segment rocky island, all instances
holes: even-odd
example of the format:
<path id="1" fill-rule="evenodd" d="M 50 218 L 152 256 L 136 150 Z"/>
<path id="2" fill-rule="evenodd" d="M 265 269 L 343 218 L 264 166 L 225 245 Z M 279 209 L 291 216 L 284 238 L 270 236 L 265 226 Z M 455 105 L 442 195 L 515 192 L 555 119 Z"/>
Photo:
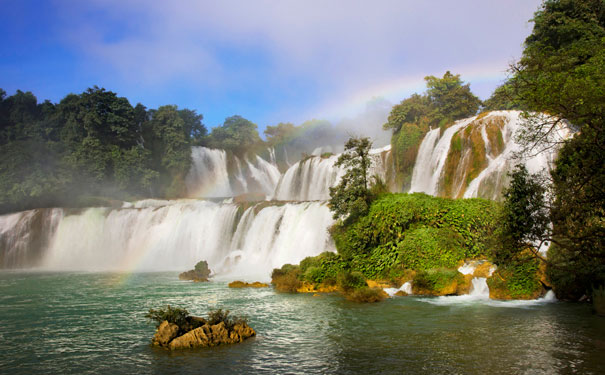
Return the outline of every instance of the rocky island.
<path id="1" fill-rule="evenodd" d="M 255 330 L 248 325 L 245 318 L 230 316 L 228 310 L 219 309 L 210 312 L 207 319 L 200 317 L 190 316 L 186 309 L 167 307 L 157 310 L 150 310 L 146 317 L 156 322 L 156 331 L 152 340 L 152 345 L 172 350 L 191 348 L 213 347 L 223 344 L 233 344 L 242 342 L 247 339 L 256 335 Z"/>
<path id="2" fill-rule="evenodd" d="M 195 265 L 194 269 L 179 274 L 179 280 L 187 280 L 197 282 L 207 282 L 210 276 L 211 272 L 206 261 L 202 260 Z"/>

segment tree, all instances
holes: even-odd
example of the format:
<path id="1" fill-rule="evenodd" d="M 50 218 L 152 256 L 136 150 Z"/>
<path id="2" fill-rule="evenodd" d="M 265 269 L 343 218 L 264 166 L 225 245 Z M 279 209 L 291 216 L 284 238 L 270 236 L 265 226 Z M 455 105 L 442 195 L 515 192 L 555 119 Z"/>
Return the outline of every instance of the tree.
<path id="1" fill-rule="evenodd" d="M 159 169 L 160 175 L 160 190 L 169 197 L 179 196 L 184 193 L 184 178 L 191 165 L 191 153 L 190 144 L 186 136 L 186 125 L 184 120 L 180 116 L 176 106 L 172 105 L 160 106 L 156 111 L 153 111 L 151 120 L 145 124 L 145 130 L 146 136 L 145 140 L 146 146 L 151 152 L 154 160 L 154 165 Z"/>
<path id="2" fill-rule="evenodd" d="M 330 188 L 330 208 L 333 212 L 334 219 L 345 218 L 352 220 L 366 213 L 368 209 L 369 200 L 370 196 L 368 186 L 368 171 L 371 165 L 371 160 L 369 156 L 369 152 L 372 144 L 369 138 L 350 138 L 345 145 L 345 150 L 338 159 L 334 166 L 346 169 L 346 171 L 338 185 Z"/>
<path id="3" fill-rule="evenodd" d="M 195 144 L 200 144 L 205 136 L 207 135 L 207 131 L 206 127 L 202 124 L 203 115 L 197 114 L 195 110 L 183 109 L 178 111 L 179 115 L 184 122 L 183 129 L 185 133 L 185 138 Z"/>
<path id="4" fill-rule="evenodd" d="M 270 146 L 273 146 L 287 142 L 295 136 L 297 132 L 297 129 L 295 125 L 291 123 L 280 123 L 274 126 L 267 126 L 264 132 L 267 142 Z"/>
<path id="5" fill-rule="evenodd" d="M 226 118 L 223 125 L 212 129 L 209 139 L 209 145 L 214 148 L 228 150 L 240 155 L 244 154 L 262 142 L 257 130 L 257 125 L 238 115 Z"/>
<path id="6" fill-rule="evenodd" d="M 590 294 L 592 286 L 605 283 L 605 211 L 605 196 L 603 187 L 605 183 L 605 170 L 602 159 L 605 139 L 605 103 L 602 96 L 605 90 L 605 4 L 602 0 L 547 0 L 535 14 L 532 34 L 526 40 L 522 58 L 510 68 L 513 75 L 509 81 L 514 98 L 527 110 L 525 128 L 518 138 L 524 143 L 525 150 L 533 152 L 555 146 L 560 147 L 560 155 L 551 174 L 553 195 L 550 213 L 552 224 L 551 240 L 553 244 L 549 250 L 549 274 L 557 295 L 564 298 L 578 298 L 584 294 Z M 563 125 L 578 131 L 570 139 L 563 139 L 557 135 Z"/>
<path id="7" fill-rule="evenodd" d="M 509 175 L 511 179 L 510 184 L 503 192 L 504 199 L 501 218 L 501 225 L 498 231 L 497 239 L 493 253 L 494 261 L 499 264 L 505 264 L 523 252 L 529 250 L 536 254 L 542 243 L 547 240 L 549 231 L 549 212 L 546 205 L 545 197 L 546 189 L 540 176 L 536 174 L 529 174 L 524 164 L 518 164 Z"/>
<path id="8" fill-rule="evenodd" d="M 388 122 L 383 125 L 384 130 L 392 129 L 394 133 L 399 131 L 404 124 L 414 124 L 420 127 L 428 128 L 429 118 L 428 117 L 432 110 L 431 103 L 426 95 L 413 94 L 411 97 L 404 100 L 399 104 L 393 107 L 388 118 Z"/>
<path id="9" fill-rule="evenodd" d="M 481 100 L 472 93 L 470 89 L 470 84 L 464 84 L 459 75 L 454 75 L 447 71 L 442 78 L 431 76 L 424 77 L 427 84 L 427 94 L 429 102 L 433 110 L 431 116 L 441 125 L 476 114 L 481 104 Z"/>
<path id="10" fill-rule="evenodd" d="M 488 99 L 484 101 L 483 105 L 483 109 L 488 111 L 505 110 L 518 110 L 522 109 L 522 106 L 515 94 L 514 89 L 510 81 L 508 81 L 503 84 L 495 89 L 494 93 Z"/>

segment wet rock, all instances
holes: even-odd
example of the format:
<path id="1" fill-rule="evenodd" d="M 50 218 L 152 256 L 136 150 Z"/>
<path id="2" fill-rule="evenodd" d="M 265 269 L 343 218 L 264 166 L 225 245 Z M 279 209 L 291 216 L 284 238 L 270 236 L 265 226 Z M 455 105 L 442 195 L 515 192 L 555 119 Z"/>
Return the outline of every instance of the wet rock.
<path id="1" fill-rule="evenodd" d="M 250 337 L 255 336 L 255 331 L 245 323 L 239 323 L 228 329 L 223 321 L 219 323 L 214 325 L 206 324 L 190 331 L 180 336 L 173 339 L 169 343 L 160 346 L 166 347 L 172 350 L 191 348 L 211 347 L 223 344 L 230 344 L 239 343 Z"/>
<path id="2" fill-rule="evenodd" d="M 209 277 L 210 277 L 211 271 L 208 267 L 207 261 L 201 261 L 196 264 L 194 269 L 179 274 L 179 279 L 184 280 L 188 280 L 196 282 L 207 282 Z"/>
<path id="3" fill-rule="evenodd" d="M 167 346 L 170 342 L 172 340 L 178 335 L 179 328 L 176 324 L 170 323 L 167 321 L 163 321 L 158 328 L 152 340 L 153 345 L 158 346 Z"/>
<path id="4" fill-rule="evenodd" d="M 265 283 L 257 282 L 250 283 L 241 281 L 234 281 L 230 283 L 227 285 L 231 288 L 249 288 L 247 287 L 255 288 L 259 288 L 268 287 L 269 285 Z"/>

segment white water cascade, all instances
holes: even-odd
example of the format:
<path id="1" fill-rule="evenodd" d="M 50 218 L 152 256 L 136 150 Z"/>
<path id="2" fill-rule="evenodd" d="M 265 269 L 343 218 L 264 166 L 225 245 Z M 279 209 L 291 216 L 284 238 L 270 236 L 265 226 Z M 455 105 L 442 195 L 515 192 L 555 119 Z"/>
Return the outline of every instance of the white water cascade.
<path id="1" fill-rule="evenodd" d="M 332 223 L 331 213 L 325 204 L 312 202 L 261 207 L 252 206 L 243 211 L 238 205 L 195 200 L 180 200 L 167 203 L 146 201 L 141 208 L 90 208 L 77 212 L 61 209 L 27 211 L 0 217 L 0 242 L 6 246 L 0 254 L 4 260 L 3 267 L 37 267 L 47 270 L 123 271 L 188 270 L 201 259 L 207 260 L 211 269 L 219 276 L 232 275 L 243 278 L 268 280 L 272 269 L 286 263 L 297 263 L 305 257 L 334 250 L 327 229 Z M 27 254 L 28 237 L 38 231 L 43 238 L 44 245 L 34 254 Z M 44 214 L 54 223 L 46 223 L 44 232 L 37 228 L 35 217 Z"/>
<path id="2" fill-rule="evenodd" d="M 484 277 L 474 277 L 471 281 L 471 286 L 469 296 L 479 299 L 489 299 L 489 288 L 487 284 L 487 279 Z"/>
<path id="3" fill-rule="evenodd" d="M 438 183 L 449 152 L 451 141 L 455 133 L 473 121 L 475 117 L 458 121 L 453 125 L 445 130 L 440 138 L 440 128 L 429 131 L 421 143 L 415 165 L 413 171 L 410 192 L 423 192 L 432 195 L 436 195 L 438 191 Z"/>
<path id="4" fill-rule="evenodd" d="M 483 116 L 477 116 L 459 121 L 441 133 L 439 128 L 428 131 L 420 145 L 412 175 L 411 186 L 409 192 L 422 192 L 433 195 L 443 194 L 441 183 L 447 178 L 455 182 L 451 193 L 452 197 L 462 197 L 466 198 L 479 197 L 494 199 L 500 198 L 501 192 L 507 182 L 507 174 L 512 168 L 515 162 L 512 157 L 522 149 L 515 139 L 515 135 L 523 124 L 520 111 L 495 111 Z M 475 131 L 480 132 L 487 164 L 468 184 L 465 175 L 445 176 L 444 167 L 448 158 L 453 137 L 458 134 L 467 141 L 465 148 L 461 152 L 461 157 L 455 171 L 457 174 L 466 168 L 471 156 L 471 151 L 468 136 Z M 557 150 L 551 149 L 536 154 L 522 160 L 531 174 L 550 169 L 556 157 Z M 502 145 L 492 145 L 487 133 L 487 126 L 493 126 L 497 123 Z M 570 132 L 567 128 L 559 127 L 554 135 L 560 139 L 564 139 L 569 136 Z"/>
<path id="5" fill-rule="evenodd" d="M 320 157 L 311 157 L 295 164 L 287 170 L 278 185 L 273 199 L 290 201 L 293 200 L 301 201 L 316 200 L 327 200 L 330 198 L 329 193 L 329 188 L 337 184 L 344 173 L 342 169 L 334 167 L 334 164 L 338 158 L 337 154 L 326 158 Z"/>
<path id="6" fill-rule="evenodd" d="M 189 172 L 186 178 L 186 185 L 189 197 L 229 197 L 234 195 L 230 185 L 229 176 L 227 165 L 227 155 L 224 150 L 212 149 L 201 147 L 192 147 L 192 164 Z"/>
<path id="7" fill-rule="evenodd" d="M 231 170 L 228 155 L 224 150 L 212 149 L 204 147 L 192 147 L 192 165 L 186 179 L 188 197 L 201 198 L 232 197 L 236 195 L 248 193 L 262 193 L 270 197 L 274 192 L 281 175 L 276 165 L 265 160 L 258 156 L 254 156 L 252 160 L 244 158 L 243 162 L 236 156 L 231 156 Z M 230 179 L 230 169 L 232 173 Z"/>
<path id="8" fill-rule="evenodd" d="M 470 182 L 464 194 L 464 198 L 477 197 L 483 195 L 485 198 L 496 199 L 505 181 L 507 173 L 512 169 L 513 165 L 512 156 L 522 150 L 520 146 L 515 140 L 515 135 L 520 129 L 522 125 L 519 111 L 501 111 L 497 112 L 492 112 L 489 116 L 502 116 L 506 119 L 504 127 L 501 130 L 502 136 L 505 146 L 504 150 L 495 157 L 491 157 L 490 152 L 491 145 L 486 135 L 485 125 L 481 129 L 486 149 L 486 157 L 488 161 L 487 167 L 481 171 L 479 175 Z M 550 170 L 554 164 L 555 159 L 557 154 L 557 150 L 546 150 L 523 160 L 523 161 L 529 173 L 537 173 L 543 170 Z M 569 131 L 566 129 L 557 129 L 557 136 L 561 138 L 565 138 L 569 136 Z M 481 194 L 487 184 L 498 187 L 490 194 Z"/>
<path id="9" fill-rule="evenodd" d="M 340 155 L 338 154 L 327 157 L 314 156 L 301 161 L 290 167 L 284 174 L 280 180 L 273 198 L 277 200 L 283 200 L 288 201 L 295 200 L 299 201 L 318 200 L 328 200 L 330 196 L 329 188 L 338 184 L 345 172 L 343 169 L 334 166 Z M 372 162 L 371 166 L 368 171 L 368 176 L 371 177 L 377 175 L 386 180 L 388 167 L 386 160 L 391 149 L 390 145 L 382 148 L 370 150 L 369 155 Z"/>

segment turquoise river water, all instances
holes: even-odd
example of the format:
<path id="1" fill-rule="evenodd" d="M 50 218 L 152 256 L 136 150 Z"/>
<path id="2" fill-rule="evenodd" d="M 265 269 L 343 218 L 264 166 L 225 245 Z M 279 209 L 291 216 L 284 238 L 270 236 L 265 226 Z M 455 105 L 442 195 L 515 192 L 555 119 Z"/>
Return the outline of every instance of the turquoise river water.
<path id="1" fill-rule="evenodd" d="M 453 297 L 432 298 L 406 297 L 393 298 L 381 303 L 362 305 L 348 302 L 336 295 L 293 295 L 274 292 L 272 288 L 254 289 L 229 289 L 225 282 L 195 283 L 179 281 L 176 273 L 113 274 L 109 273 L 45 273 L 0 271 L 0 374 L 246 374 L 263 373 L 286 374 L 416 374 L 601 374 L 605 372 L 605 319 L 592 314 L 588 305 L 557 302 L 513 302 L 479 301 Z M 143 317 L 146 311 L 167 304 L 187 308 L 192 314 L 203 315 L 211 308 L 226 308 L 239 315 L 246 315 L 258 336 L 238 345 L 174 352 L 151 347 L 149 343 L 154 331 L 154 325 Z"/>

